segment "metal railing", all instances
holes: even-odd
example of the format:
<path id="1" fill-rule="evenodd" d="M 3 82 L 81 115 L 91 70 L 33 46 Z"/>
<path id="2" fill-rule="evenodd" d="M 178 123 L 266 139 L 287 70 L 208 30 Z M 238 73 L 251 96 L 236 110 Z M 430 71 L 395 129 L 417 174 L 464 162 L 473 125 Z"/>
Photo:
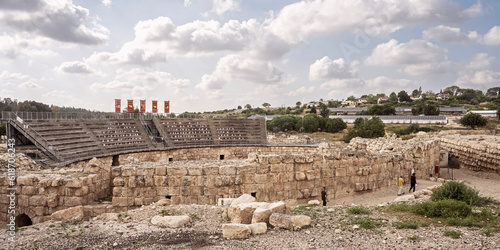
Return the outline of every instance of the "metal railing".
<path id="1" fill-rule="evenodd" d="M 239 117 L 234 115 L 212 114 L 203 116 L 199 114 L 184 114 L 186 113 L 178 114 L 173 113 L 167 114 L 141 113 L 123 113 L 101 112 L 24 112 L 2 111 L 0 114 L 0 120 L 5 121 L 15 119 L 19 117 L 24 120 L 55 120 L 78 119 L 151 119 L 155 118 L 162 119 L 172 118 L 213 119 L 234 119 Z"/>
<path id="2" fill-rule="evenodd" d="M 60 153 L 59 153 L 57 148 L 49 142 L 41 135 L 35 130 L 32 129 L 28 124 L 24 124 L 24 123 L 21 118 L 17 117 L 14 119 L 10 120 L 11 124 L 17 127 L 18 127 L 18 131 L 20 131 L 24 136 L 28 138 L 29 137 L 33 139 L 34 143 L 37 147 L 41 148 L 48 153 L 46 153 L 48 156 L 54 160 L 60 160 Z M 39 138 L 38 140 L 31 135 L 30 132 L 34 134 Z"/>

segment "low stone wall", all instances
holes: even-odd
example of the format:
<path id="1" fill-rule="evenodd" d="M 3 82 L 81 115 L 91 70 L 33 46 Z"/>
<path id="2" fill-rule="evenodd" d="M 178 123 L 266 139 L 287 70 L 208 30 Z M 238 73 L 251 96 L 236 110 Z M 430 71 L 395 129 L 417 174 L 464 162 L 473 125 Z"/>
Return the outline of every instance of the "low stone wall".
<path id="1" fill-rule="evenodd" d="M 15 186 L 10 186 L 7 174 L 1 174 L 0 179 L 0 222 L 4 225 L 7 220 L 11 215 L 15 217 L 24 214 L 28 215 L 34 224 L 44 220 L 44 216 L 49 215 L 59 210 L 81 205 L 87 205 L 101 198 L 111 195 L 110 174 L 110 162 L 94 159 L 87 163 L 85 168 L 81 169 L 63 169 L 56 171 L 52 170 L 36 171 L 22 171 L 17 173 L 17 181 Z M 93 207 L 86 207 L 87 215 L 94 215 Z M 15 191 L 14 204 L 8 195 Z M 8 214 L 9 210 L 15 211 L 15 214 Z M 15 190 L 9 190 L 9 188 L 15 188 Z M 8 208 L 13 205 L 14 209 Z"/>
<path id="2" fill-rule="evenodd" d="M 191 161 L 195 160 L 199 161 L 212 160 L 220 160 L 221 154 L 225 160 L 242 159 L 246 159 L 250 153 L 263 154 L 263 155 L 272 154 L 309 154 L 317 152 L 317 146 L 262 146 L 260 147 L 210 147 L 194 148 L 174 149 L 166 151 L 160 151 L 136 153 L 120 155 L 119 160 L 120 164 L 128 163 L 127 158 L 130 156 L 136 158 L 142 162 L 153 162 L 186 161 Z"/>
<path id="3" fill-rule="evenodd" d="M 458 158 L 461 167 L 463 167 L 474 170 L 489 170 L 500 171 L 500 136 L 490 135 L 448 135 L 441 137 L 441 142 L 442 148 L 449 151 L 451 155 Z"/>
<path id="4" fill-rule="evenodd" d="M 169 164 L 153 163 L 138 163 L 112 168 L 113 186 L 113 206 L 123 210 L 129 207 L 144 205 L 166 197 L 172 198 L 173 204 L 216 204 L 217 199 L 236 197 L 244 193 L 255 193 L 257 200 L 268 201 L 285 201 L 303 203 L 311 199 L 318 199 L 321 187 L 327 187 L 330 199 L 338 198 L 352 195 L 356 192 L 369 191 L 396 185 L 399 174 L 408 179 L 413 169 L 418 178 L 427 178 L 438 161 L 440 146 L 438 141 L 422 141 L 410 143 L 414 146 L 407 146 L 408 152 L 381 152 L 373 153 L 366 150 L 352 151 L 344 149 L 321 147 L 315 154 L 287 155 L 264 155 L 250 154 L 246 161 L 208 161 L 174 162 Z M 384 145 L 389 144 L 391 140 L 387 140 Z"/>

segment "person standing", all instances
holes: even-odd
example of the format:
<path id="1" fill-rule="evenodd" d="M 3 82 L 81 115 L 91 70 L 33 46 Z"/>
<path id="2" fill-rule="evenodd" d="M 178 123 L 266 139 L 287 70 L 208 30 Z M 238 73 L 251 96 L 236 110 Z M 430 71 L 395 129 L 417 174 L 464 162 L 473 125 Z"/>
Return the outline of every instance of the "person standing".
<path id="1" fill-rule="evenodd" d="M 415 173 L 413 173 L 410 180 L 411 187 L 410 187 L 409 191 L 410 193 L 413 188 L 413 192 L 415 192 L 415 188 L 417 183 L 416 182 L 416 178 Z"/>
<path id="2" fill-rule="evenodd" d="M 403 180 L 402 176 L 401 174 L 398 180 L 398 187 L 399 185 L 398 196 L 399 196 L 405 193 L 403 192 L 404 178 Z"/>
<path id="3" fill-rule="evenodd" d="M 323 206 L 327 206 L 326 205 L 328 201 L 327 198 L 326 187 L 323 187 L 323 190 L 321 192 L 321 198 L 323 202 Z"/>

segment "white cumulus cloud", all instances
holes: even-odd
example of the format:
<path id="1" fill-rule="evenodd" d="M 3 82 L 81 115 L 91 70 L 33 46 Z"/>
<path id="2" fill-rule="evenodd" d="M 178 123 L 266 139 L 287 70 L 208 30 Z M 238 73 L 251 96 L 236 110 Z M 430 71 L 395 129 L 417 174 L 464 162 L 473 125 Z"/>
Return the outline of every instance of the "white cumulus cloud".
<path id="1" fill-rule="evenodd" d="M 13 28 L 19 31 L 24 31 L 33 33 L 59 41 L 71 43 L 84 44 L 101 44 L 108 40 L 109 36 L 109 31 L 103 26 L 90 19 L 89 10 L 80 6 L 74 5 L 71 0 L 49 1 L 51 0 L 42 0 L 20 1 L 8 0 L 0 2 L 0 23 Z"/>
<path id="2" fill-rule="evenodd" d="M 90 66 L 83 62 L 77 61 L 75 61 L 71 62 L 65 62 L 63 63 L 58 67 L 55 69 L 61 72 L 73 74 L 92 74 L 96 72 L 95 70 L 90 67 Z"/>
<path id="3" fill-rule="evenodd" d="M 335 59 L 337 60 L 332 60 L 327 56 L 326 56 L 316 61 L 310 65 L 309 76 L 309 80 L 327 79 L 336 78 L 340 79 L 347 78 L 352 78 L 357 76 L 358 70 L 357 66 L 358 62 L 355 61 L 349 65 L 343 58 Z"/>
<path id="4" fill-rule="evenodd" d="M 481 41 L 483 44 L 490 45 L 500 45 L 500 26 L 494 26 L 486 33 Z"/>
<path id="5" fill-rule="evenodd" d="M 451 68 L 452 64 L 448 59 L 447 54 L 447 50 L 440 47 L 427 41 L 421 40 L 412 40 L 407 43 L 399 43 L 396 39 L 391 39 L 389 42 L 380 44 L 372 51 L 372 53 L 365 61 L 366 65 L 377 66 L 400 65 L 404 66 L 404 72 L 411 75 L 424 75 L 442 73 L 448 72 Z"/>
<path id="6" fill-rule="evenodd" d="M 238 1 L 236 0 L 212 0 L 213 6 L 211 10 L 210 11 L 220 16 L 227 12 L 232 11 L 239 11 L 240 9 L 240 5 Z"/>
<path id="7" fill-rule="evenodd" d="M 424 31 L 423 30 L 423 35 L 424 39 L 428 40 L 432 39 L 444 43 L 469 43 L 477 41 L 480 38 L 476 31 L 471 31 L 466 34 L 461 32 L 460 28 L 455 28 L 442 25 L 438 25 L 440 26 L 433 27 Z"/>
<path id="8" fill-rule="evenodd" d="M 260 84 L 274 84 L 283 82 L 282 76 L 283 72 L 272 64 L 273 63 L 263 61 L 246 58 L 235 54 L 230 54 L 219 59 L 216 67 L 213 73 L 203 75 L 202 80 L 196 87 L 199 89 L 211 90 L 216 89 L 222 89 L 227 82 L 234 81 L 241 81 Z"/>

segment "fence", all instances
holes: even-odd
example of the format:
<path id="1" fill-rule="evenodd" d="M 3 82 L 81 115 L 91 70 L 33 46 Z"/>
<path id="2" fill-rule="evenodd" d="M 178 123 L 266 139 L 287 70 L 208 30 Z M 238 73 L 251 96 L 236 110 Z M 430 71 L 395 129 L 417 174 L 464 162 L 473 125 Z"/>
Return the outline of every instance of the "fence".
<path id="1" fill-rule="evenodd" d="M 0 120 L 4 121 L 16 119 L 17 116 L 24 120 L 47 120 L 70 119 L 151 119 L 156 118 L 160 119 L 171 118 L 207 118 L 211 119 L 232 118 L 239 118 L 235 115 L 219 114 L 201 114 L 187 113 L 177 114 L 173 113 L 167 114 L 141 113 L 123 113 L 101 112 L 22 112 L 2 111 L 0 114 Z"/>

